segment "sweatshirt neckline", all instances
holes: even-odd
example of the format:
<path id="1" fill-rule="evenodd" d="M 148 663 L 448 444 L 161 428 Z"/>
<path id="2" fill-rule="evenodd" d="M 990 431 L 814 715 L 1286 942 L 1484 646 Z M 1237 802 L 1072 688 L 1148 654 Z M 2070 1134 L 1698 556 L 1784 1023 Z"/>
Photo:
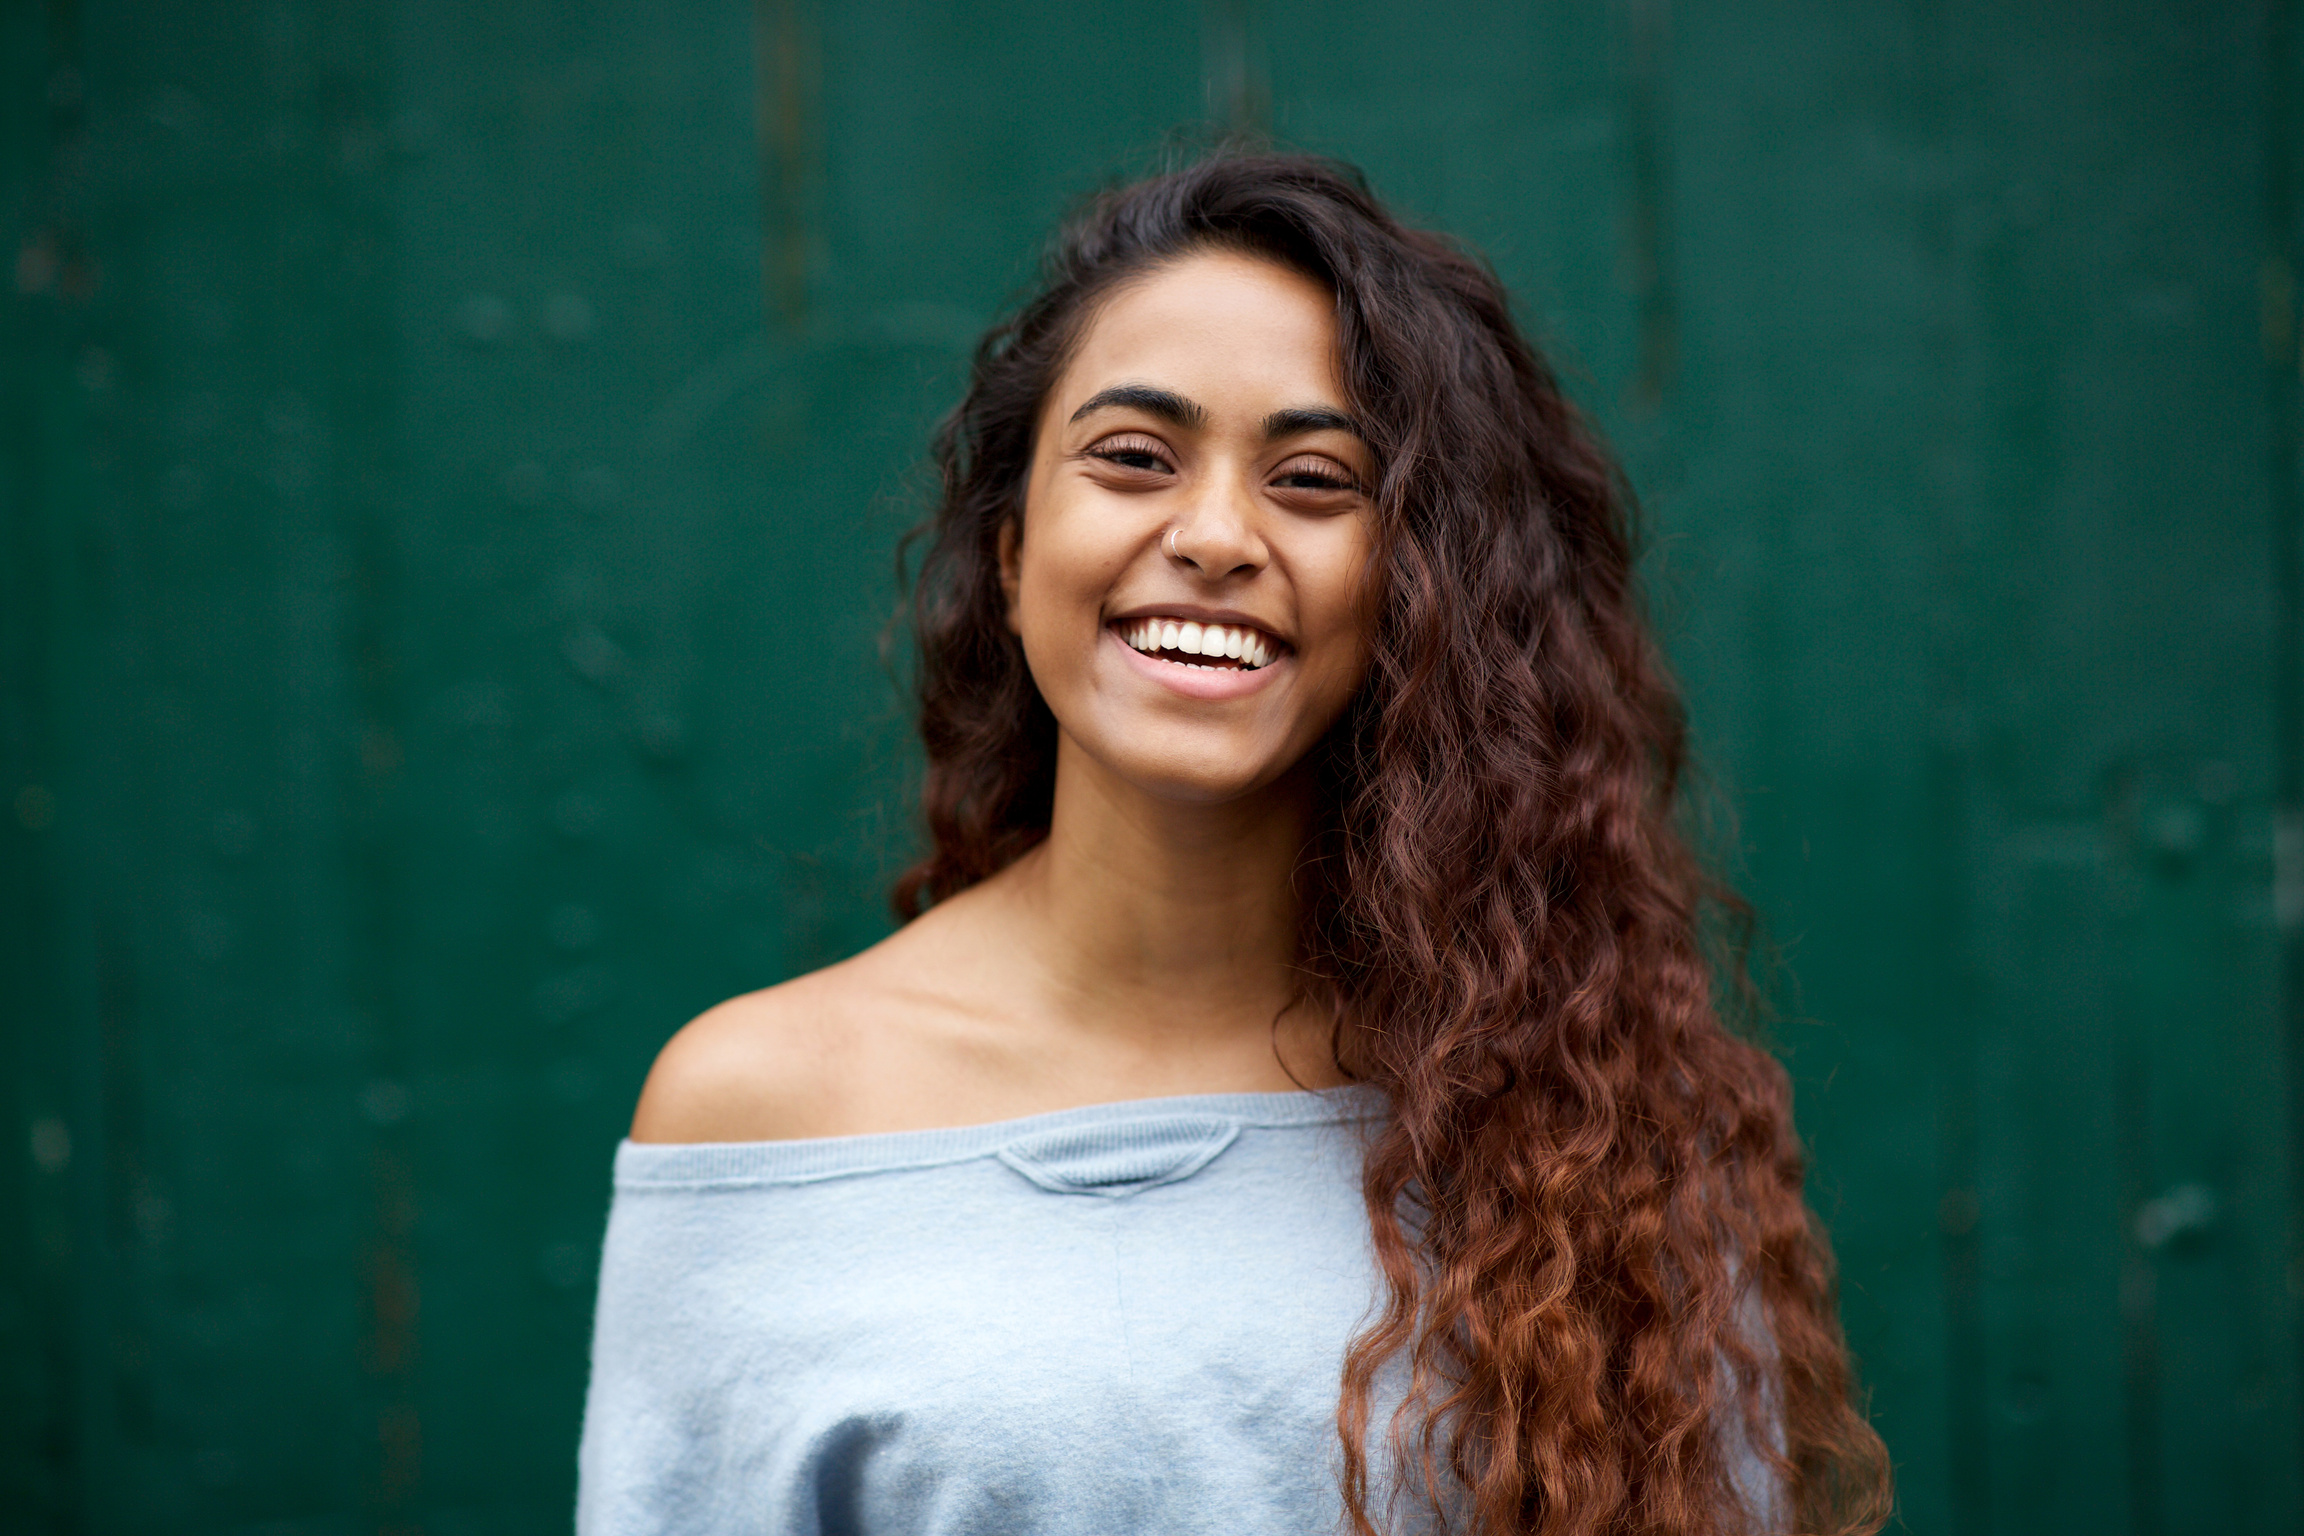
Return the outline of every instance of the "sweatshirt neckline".
<path id="1" fill-rule="evenodd" d="M 1334 1089 L 1255 1093 L 1219 1093 L 1112 1101 L 975 1125 L 792 1140 L 713 1143 L 639 1143 L 623 1139 L 615 1154 L 614 1181 L 619 1189 L 653 1189 L 809 1183 L 829 1179 L 934 1167 L 995 1155 L 1015 1142 L 1052 1133 L 1192 1118 L 1222 1119 L 1242 1128 L 1285 1129 L 1368 1120 L 1382 1112 L 1382 1091 L 1359 1084 Z"/>

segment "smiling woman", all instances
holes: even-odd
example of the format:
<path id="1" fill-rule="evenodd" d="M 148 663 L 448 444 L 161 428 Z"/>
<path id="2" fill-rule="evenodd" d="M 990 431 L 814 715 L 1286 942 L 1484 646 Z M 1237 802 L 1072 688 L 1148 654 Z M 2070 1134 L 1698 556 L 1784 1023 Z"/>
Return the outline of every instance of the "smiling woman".
<path id="1" fill-rule="evenodd" d="M 1851 1402 L 1824 1238 L 1806 1211 L 1783 1073 L 1719 1023 L 1695 929 L 1711 890 L 1675 827 L 1680 719 L 1637 608 L 1623 503 L 1607 460 L 1514 327 L 1494 278 L 1438 239 L 1399 227 L 1348 170 L 1301 158 L 1225 157 L 1103 196 L 1066 231 L 1042 294 L 983 343 L 970 390 L 937 442 L 944 487 L 915 595 L 931 852 L 895 892 L 905 927 L 851 961 L 715 1008 L 665 1047 L 618 1159 L 582 1459 L 583 1532 L 1049 1532 L 1449 1529 L 1596 1536 L 1873 1529 L 1886 1511 L 1885 1455 Z"/>

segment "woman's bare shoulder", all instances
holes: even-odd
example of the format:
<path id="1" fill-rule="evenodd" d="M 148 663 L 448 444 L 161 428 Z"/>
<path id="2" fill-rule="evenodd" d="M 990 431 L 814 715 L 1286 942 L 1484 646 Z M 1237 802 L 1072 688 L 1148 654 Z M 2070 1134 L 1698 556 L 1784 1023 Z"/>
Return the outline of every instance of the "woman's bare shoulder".
<path id="1" fill-rule="evenodd" d="M 846 1134 L 868 1119 L 891 1070 L 901 1073 L 915 1040 L 934 1031 L 927 1021 L 941 1010 L 933 933 L 936 924 L 924 919 L 844 962 L 722 1003 L 689 1022 L 661 1050 L 644 1086 L 630 1133 L 637 1142 L 679 1143 L 778 1140 Z"/>
<path id="2" fill-rule="evenodd" d="M 773 1140 L 814 1135 L 811 1110 L 838 1081 L 843 989 L 833 968 L 725 1001 L 688 1023 L 660 1050 L 643 1088 L 630 1133 L 633 1141 L 677 1143 Z"/>

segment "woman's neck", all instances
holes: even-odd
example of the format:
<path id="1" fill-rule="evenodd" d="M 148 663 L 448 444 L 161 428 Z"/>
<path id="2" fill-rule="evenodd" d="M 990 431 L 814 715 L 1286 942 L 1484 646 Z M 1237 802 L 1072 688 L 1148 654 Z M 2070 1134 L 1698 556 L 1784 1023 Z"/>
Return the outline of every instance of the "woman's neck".
<path id="1" fill-rule="evenodd" d="M 1051 1009 L 1086 1027 L 1124 1038 L 1213 1047 L 1250 1031 L 1263 1040 L 1295 996 L 1296 901 L 1291 880 L 1310 823 L 1310 796 L 1301 777 L 1222 805 L 1167 801 L 1111 774 L 1067 738 L 1061 740 L 1050 836 L 1005 876 L 1026 951 L 1037 964 Z"/>

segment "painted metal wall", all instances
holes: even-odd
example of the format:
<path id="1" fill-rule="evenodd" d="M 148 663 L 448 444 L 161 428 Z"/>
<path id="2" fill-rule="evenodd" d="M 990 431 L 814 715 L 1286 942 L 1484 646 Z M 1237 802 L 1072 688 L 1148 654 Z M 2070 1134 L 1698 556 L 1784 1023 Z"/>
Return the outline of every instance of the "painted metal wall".
<path id="1" fill-rule="evenodd" d="M 0 1507 L 31 1532 L 513 1532 L 564 1528 L 608 1156 L 653 1049 L 694 1010 L 869 942 L 908 835 L 906 728 L 879 644 L 923 431 L 1068 196 L 1145 160 L 1180 123 L 1244 123 L 1359 160 L 1398 204 L 1488 250 L 1632 463 L 1657 534 L 1651 567 L 1748 884 L 1784 953 L 1782 1033 L 1847 1275 L 1846 1311 L 1919 1533 L 2280 1532 L 2299 1524 L 2296 932 L 2304 911 L 2304 732 L 2299 717 L 2295 58 L 2285 6 L 1547 0 L 1451 8 L 1217 0 L 1208 5 L 689 3 L 51 3 L 0 13 L 0 348 L 7 1138 L 0 1152 Z"/>

